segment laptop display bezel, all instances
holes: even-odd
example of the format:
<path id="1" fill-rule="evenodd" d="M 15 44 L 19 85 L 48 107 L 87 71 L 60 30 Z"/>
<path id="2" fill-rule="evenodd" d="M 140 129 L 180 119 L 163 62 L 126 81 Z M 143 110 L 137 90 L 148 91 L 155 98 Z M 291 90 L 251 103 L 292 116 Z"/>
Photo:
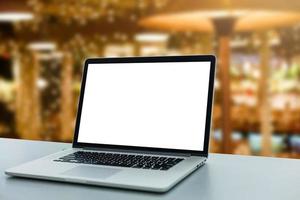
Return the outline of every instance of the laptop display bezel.
<path id="1" fill-rule="evenodd" d="M 214 89 L 214 85 L 216 62 L 216 58 L 212 55 L 192 55 L 190 56 L 168 56 L 146 57 L 127 57 L 105 58 L 92 58 L 86 59 L 84 66 L 82 78 L 80 94 L 79 98 L 75 129 L 73 143 L 73 148 L 82 148 L 109 149 L 137 151 L 155 152 L 172 153 L 176 153 L 189 154 L 193 156 L 208 156 L 209 141 L 211 126 L 212 108 Z M 149 147 L 132 146 L 122 145 L 106 144 L 90 143 L 86 143 L 78 142 L 81 114 L 84 96 L 85 87 L 89 64 L 116 63 L 150 63 L 161 62 L 210 62 L 210 74 L 208 88 L 208 92 L 206 114 L 205 135 L 204 142 L 203 151 L 176 149 L 157 148 Z"/>

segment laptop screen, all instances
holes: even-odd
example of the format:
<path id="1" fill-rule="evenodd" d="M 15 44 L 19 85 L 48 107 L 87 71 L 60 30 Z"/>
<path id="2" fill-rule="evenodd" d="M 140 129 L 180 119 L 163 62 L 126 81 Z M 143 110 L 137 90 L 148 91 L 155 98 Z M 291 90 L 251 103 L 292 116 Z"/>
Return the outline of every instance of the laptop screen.
<path id="1" fill-rule="evenodd" d="M 206 117 L 210 71 L 211 62 L 206 61 L 193 62 L 167 62 L 145 63 L 113 63 L 89 64 L 86 79 L 84 98 L 82 105 L 81 117 L 78 135 L 78 142 L 83 143 L 119 145 L 188 150 L 203 151 L 204 145 Z"/>

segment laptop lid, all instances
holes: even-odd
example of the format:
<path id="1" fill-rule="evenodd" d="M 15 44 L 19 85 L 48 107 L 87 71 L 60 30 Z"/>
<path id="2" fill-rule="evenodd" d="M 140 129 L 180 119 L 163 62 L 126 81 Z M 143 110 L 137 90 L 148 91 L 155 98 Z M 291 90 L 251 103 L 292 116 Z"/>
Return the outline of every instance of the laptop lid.
<path id="1" fill-rule="evenodd" d="M 209 135 L 211 126 L 211 116 L 215 71 L 215 57 L 211 55 L 194 55 L 192 56 L 137 57 L 109 58 L 92 58 L 85 61 L 74 136 L 73 147 L 78 148 L 86 147 L 110 149 L 175 153 L 186 153 L 199 156 L 208 156 Z"/>

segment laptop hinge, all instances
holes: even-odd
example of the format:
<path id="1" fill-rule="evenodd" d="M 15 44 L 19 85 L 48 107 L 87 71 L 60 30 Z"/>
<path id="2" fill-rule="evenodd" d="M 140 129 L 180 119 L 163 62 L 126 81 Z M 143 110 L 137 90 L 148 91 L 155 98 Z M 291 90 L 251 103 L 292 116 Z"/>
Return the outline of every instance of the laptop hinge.
<path id="1" fill-rule="evenodd" d="M 100 148 L 86 147 L 81 148 L 85 150 L 100 151 L 118 152 L 124 153 L 128 153 L 145 154 L 152 154 L 156 155 L 171 156 L 189 157 L 191 156 L 191 154 L 185 153 L 163 152 L 156 151 L 152 151 L 134 150 L 130 150 L 118 149 Z"/>

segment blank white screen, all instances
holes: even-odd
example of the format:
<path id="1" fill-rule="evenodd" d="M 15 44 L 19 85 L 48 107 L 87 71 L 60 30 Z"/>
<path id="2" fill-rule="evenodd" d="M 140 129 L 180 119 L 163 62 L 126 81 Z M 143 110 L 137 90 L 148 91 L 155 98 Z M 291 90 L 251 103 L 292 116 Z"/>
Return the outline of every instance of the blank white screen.
<path id="1" fill-rule="evenodd" d="M 78 142 L 91 143 L 135 146 L 195 150 L 202 151 L 204 144 L 207 100 L 210 68 L 210 62 L 163 62 L 161 63 L 131 63 L 97 64 L 89 64 L 88 69 L 78 138 Z"/>

